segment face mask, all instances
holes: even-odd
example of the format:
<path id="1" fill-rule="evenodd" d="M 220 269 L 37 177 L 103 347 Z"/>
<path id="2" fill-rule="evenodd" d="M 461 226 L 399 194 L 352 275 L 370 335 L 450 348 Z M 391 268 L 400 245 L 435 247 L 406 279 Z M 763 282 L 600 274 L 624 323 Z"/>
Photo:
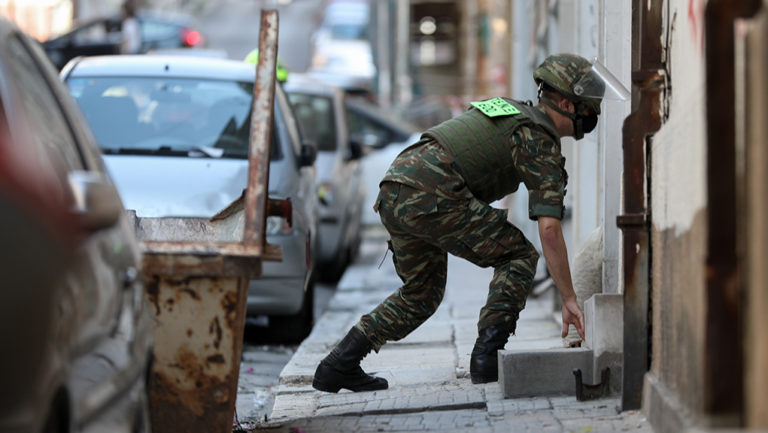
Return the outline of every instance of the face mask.
<path id="1" fill-rule="evenodd" d="M 569 116 L 572 120 L 574 129 L 574 139 L 578 140 L 582 139 L 585 133 L 589 133 L 593 131 L 596 126 L 598 119 L 598 115 L 595 113 L 588 115 L 574 115 L 573 117 Z"/>
<path id="2" fill-rule="evenodd" d="M 598 120 L 598 114 L 591 114 L 587 116 L 580 116 L 582 120 L 582 126 L 585 133 L 589 133 L 593 131 L 597 124 Z"/>

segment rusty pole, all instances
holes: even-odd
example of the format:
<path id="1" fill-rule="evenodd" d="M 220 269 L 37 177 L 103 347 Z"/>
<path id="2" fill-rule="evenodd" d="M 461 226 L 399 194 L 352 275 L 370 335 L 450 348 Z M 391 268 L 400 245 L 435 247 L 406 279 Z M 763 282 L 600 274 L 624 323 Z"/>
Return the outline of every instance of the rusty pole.
<path id="1" fill-rule="evenodd" d="M 243 243 L 261 249 L 264 245 L 266 237 L 262 236 L 266 223 L 266 212 L 265 205 L 268 192 L 267 188 L 269 175 L 269 144 L 272 138 L 274 96 L 275 92 L 275 75 L 277 60 L 278 13 L 274 10 L 266 10 L 261 13 L 259 48 L 251 123 L 249 162 L 248 187 L 245 194 L 245 222 Z"/>
<path id="2" fill-rule="evenodd" d="M 632 38 L 633 68 L 632 77 L 633 85 L 632 112 L 625 120 L 623 127 L 624 194 L 623 199 L 624 214 L 617 217 L 617 225 L 622 231 L 624 266 L 623 270 L 624 292 L 624 345 L 622 377 L 622 410 L 639 409 L 642 403 L 642 391 L 644 376 L 649 367 L 649 345 L 650 245 L 649 241 L 650 211 L 645 205 L 650 202 L 646 195 L 650 150 L 647 141 L 661 126 L 661 106 L 664 80 L 662 58 L 661 34 L 662 26 L 662 2 L 647 2 L 643 0 L 633 0 L 633 31 Z"/>

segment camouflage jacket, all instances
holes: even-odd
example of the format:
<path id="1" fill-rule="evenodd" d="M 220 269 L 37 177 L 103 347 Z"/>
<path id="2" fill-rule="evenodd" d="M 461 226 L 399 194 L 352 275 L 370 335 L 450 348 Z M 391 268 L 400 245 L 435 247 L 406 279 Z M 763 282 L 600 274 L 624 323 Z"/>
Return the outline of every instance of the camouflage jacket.
<path id="1" fill-rule="evenodd" d="M 541 110 L 516 101 L 505 100 L 514 103 L 513 115 L 503 114 L 487 118 L 474 108 L 427 131 L 419 142 L 402 152 L 391 165 L 383 181 L 394 181 L 406 184 L 424 191 L 453 198 L 465 186 L 474 196 L 489 203 L 515 191 L 522 180 L 529 192 L 529 218 L 536 219 L 540 216 L 549 216 L 561 219 L 563 215 L 563 201 L 567 179 L 567 174 L 564 167 L 565 160 L 560 151 L 560 140 L 550 118 Z M 439 146 L 425 144 L 438 141 Z"/>

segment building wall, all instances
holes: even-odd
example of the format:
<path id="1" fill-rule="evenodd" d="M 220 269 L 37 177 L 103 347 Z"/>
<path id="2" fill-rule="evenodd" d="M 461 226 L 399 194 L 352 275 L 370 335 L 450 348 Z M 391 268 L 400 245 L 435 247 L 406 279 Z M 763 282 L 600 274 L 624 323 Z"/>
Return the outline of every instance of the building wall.
<path id="1" fill-rule="evenodd" d="M 705 110 L 706 104 L 703 41 L 703 1 L 667 0 L 663 37 L 666 42 L 667 72 L 669 80 L 665 102 L 665 120 L 660 130 L 651 139 L 650 179 L 652 318 L 650 382 L 655 386 L 654 395 L 666 400 L 666 407 L 681 407 L 695 414 L 702 409 L 706 308 L 705 303 L 706 215 L 706 149 Z"/>
<path id="2" fill-rule="evenodd" d="M 0 0 L 0 15 L 4 16 L 17 24 L 22 31 L 41 41 L 46 40 L 66 31 L 71 25 L 73 17 L 73 0 Z"/>
<path id="3" fill-rule="evenodd" d="M 765 142 L 768 137 L 768 125 L 765 120 L 768 115 L 768 86 L 765 80 L 765 72 L 768 65 L 768 0 L 765 0 L 762 12 L 744 26 L 745 50 L 744 80 L 741 93 L 745 99 L 744 131 L 745 165 L 745 205 L 740 207 L 744 213 L 745 241 L 746 304 L 745 361 L 745 427 L 755 429 L 768 429 L 768 340 L 765 336 L 765 312 L 768 308 L 768 269 L 765 265 L 768 254 L 768 228 L 766 224 L 768 217 L 768 176 L 768 147 Z"/>

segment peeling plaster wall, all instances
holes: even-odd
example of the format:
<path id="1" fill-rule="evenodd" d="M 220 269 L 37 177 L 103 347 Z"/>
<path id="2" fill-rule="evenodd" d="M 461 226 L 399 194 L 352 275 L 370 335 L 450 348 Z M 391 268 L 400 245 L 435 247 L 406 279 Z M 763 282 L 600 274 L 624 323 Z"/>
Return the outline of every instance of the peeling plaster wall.
<path id="1" fill-rule="evenodd" d="M 746 204 L 742 209 L 745 215 L 747 236 L 745 248 L 746 256 L 745 264 L 747 291 L 746 295 L 745 376 L 745 411 L 746 427 L 754 429 L 768 429 L 768 348 L 768 340 L 765 335 L 765 312 L 768 307 L 768 269 L 765 265 L 768 254 L 768 229 L 765 222 L 768 216 L 768 175 L 768 150 L 765 145 L 768 134 L 768 86 L 765 81 L 765 71 L 768 66 L 768 51 L 765 46 L 768 39 L 768 0 L 764 0 L 763 10 L 748 27 L 746 56 L 749 60 L 746 69 L 746 112 L 745 150 L 746 158 Z"/>
<path id="2" fill-rule="evenodd" d="M 668 106 L 668 118 L 652 140 L 651 177 L 652 307 L 652 349 L 651 374 L 663 387 L 670 404 L 696 412 L 702 407 L 702 381 L 705 325 L 706 192 L 705 69 L 702 40 L 703 7 L 699 10 L 699 1 L 669 0 L 667 17 L 667 48 L 669 81 Z"/>

